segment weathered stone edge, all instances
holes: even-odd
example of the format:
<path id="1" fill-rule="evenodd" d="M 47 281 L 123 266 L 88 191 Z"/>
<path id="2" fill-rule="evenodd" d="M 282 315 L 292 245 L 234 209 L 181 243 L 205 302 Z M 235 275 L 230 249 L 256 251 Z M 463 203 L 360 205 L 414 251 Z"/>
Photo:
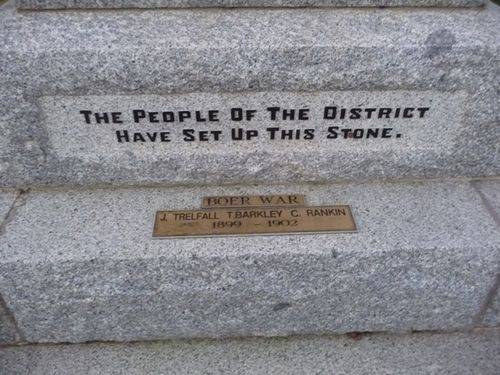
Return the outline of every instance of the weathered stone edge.
<path id="1" fill-rule="evenodd" d="M 10 310 L 1 294 L 0 295 L 0 345 L 8 344 L 12 344 L 24 341 L 14 316 Z M 18 200 L 20 193 L 12 191 L 0 190 L 0 199 L 2 195 L 4 197 L 0 203 L 2 205 L 0 208 L 0 241 L 4 233 L 5 227 L 10 215 L 13 215 L 13 211 L 15 211 L 16 201 Z"/>
<path id="2" fill-rule="evenodd" d="M 498 273 L 479 311 L 475 320 L 477 325 L 494 326 L 500 326 L 500 249 L 499 251 Z M 494 220 L 497 224 L 500 231 L 500 179 L 496 179 L 494 180 L 482 180 L 472 181 L 471 183 L 478 193 L 482 200 L 483 204 Z"/>
<path id="3" fill-rule="evenodd" d="M 229 8 L 248 7 L 477 7 L 485 4 L 485 0 L 255 0 L 251 1 L 247 0 L 221 0 L 217 1 L 201 0 L 128 0 L 109 2 L 104 2 L 100 0 L 56 0 L 48 1 L 26 0 L 15 0 L 18 9 L 31 10 L 35 10 L 50 9 L 54 10 L 67 9 L 109 9 L 132 8 L 190 8 L 225 7 Z"/>
<path id="4" fill-rule="evenodd" d="M 0 368 L 4 369 L 5 375 L 24 374 L 39 374 L 66 375 L 71 368 L 71 374 L 80 375 L 92 373 L 106 374 L 117 373 L 144 374 L 206 374 L 209 368 L 211 373 L 238 374 L 285 374 L 289 375 L 308 374 L 349 374 L 358 375 L 378 372 L 414 375 L 425 373 L 454 374 L 496 374 L 500 369 L 498 359 L 500 352 L 500 333 L 498 329 L 486 329 L 460 333 L 415 333 L 407 335 L 372 334 L 365 335 L 357 334 L 345 336 L 298 336 L 286 338 L 261 338 L 214 340 L 198 340 L 120 343 L 94 343 L 70 345 L 30 345 L 18 347 L 0 348 Z"/>

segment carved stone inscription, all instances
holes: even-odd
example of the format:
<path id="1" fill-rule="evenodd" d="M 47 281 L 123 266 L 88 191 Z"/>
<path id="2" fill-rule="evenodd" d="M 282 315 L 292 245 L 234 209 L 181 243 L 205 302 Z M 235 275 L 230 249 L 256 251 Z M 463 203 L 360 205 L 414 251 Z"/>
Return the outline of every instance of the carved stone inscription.
<path id="1" fill-rule="evenodd" d="M 315 92 L 200 93 L 160 95 L 68 96 L 47 96 L 40 99 L 44 114 L 43 118 L 54 150 L 61 156 L 100 160 L 114 158 L 121 154 L 125 156 L 145 157 L 188 152 L 266 151 L 331 150 L 361 150 L 372 151 L 392 149 L 403 152 L 410 147 L 444 152 L 453 145 L 454 137 L 460 135 L 462 104 L 465 96 L 462 92 L 446 93 L 427 91 L 342 91 L 338 92 Z"/>

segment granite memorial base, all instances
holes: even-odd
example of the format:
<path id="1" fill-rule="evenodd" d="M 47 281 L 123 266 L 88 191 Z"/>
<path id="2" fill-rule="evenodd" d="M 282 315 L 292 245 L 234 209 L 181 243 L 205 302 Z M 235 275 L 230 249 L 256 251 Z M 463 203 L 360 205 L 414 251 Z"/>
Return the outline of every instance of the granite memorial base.
<path id="1" fill-rule="evenodd" d="M 499 265 L 500 236 L 488 192 L 499 190 L 499 182 L 436 181 L 432 182 L 224 187 L 145 188 L 81 190 L 34 190 L 20 196 L 5 225 L 0 246 L 0 283 L 3 297 L 26 342 L 131 341 L 182 338 L 342 333 L 356 331 L 454 330 L 499 323 L 495 297 Z M 202 196 L 272 194 L 302 192 L 310 205 L 349 204 L 356 220 L 357 232 L 328 234 L 217 237 L 154 239 L 152 233 L 156 210 L 198 209 Z"/>
<path id="2" fill-rule="evenodd" d="M 423 9 L 246 8 L 230 9 L 163 9 L 81 10 L 21 12 L 10 6 L 0 12 L 0 67 L 0 187 L 166 185 L 372 181 L 383 179 L 408 179 L 498 176 L 498 90 L 497 60 L 500 13 L 495 5 L 483 8 Z"/>
<path id="3" fill-rule="evenodd" d="M 0 6 L 0 326 L 0 373 L 120 373 L 127 366 L 131 373 L 229 372 L 234 373 L 366 373 L 378 369 L 385 373 L 499 373 L 498 352 L 500 317 L 500 179 L 498 116 L 498 65 L 500 8 L 480 0 L 348 0 L 170 1 L 18 0 Z"/>
<path id="4" fill-rule="evenodd" d="M 402 7 L 406 6 L 413 7 L 477 7 L 485 4 L 485 0 L 17 0 L 17 5 L 19 9 L 25 9 L 29 10 L 38 9 L 109 9 L 132 8 L 201 8 L 226 7 L 230 8 L 259 7 L 346 7 Z"/>
<path id="5" fill-rule="evenodd" d="M 351 374 L 356 375 L 377 373 L 414 375 L 433 374 L 498 375 L 498 358 L 500 354 L 500 333 L 497 328 L 463 333 L 424 333 L 400 335 L 379 334 L 338 336 L 310 336 L 306 337 L 241 339 L 122 343 L 97 343 L 70 345 L 32 345 L 0 349 L 0 368 L 6 369 L 4 375 L 30 374 L 35 375 L 58 375 L 117 374 L 126 373 L 132 375 L 155 374 L 241 374 L 256 375 Z"/>

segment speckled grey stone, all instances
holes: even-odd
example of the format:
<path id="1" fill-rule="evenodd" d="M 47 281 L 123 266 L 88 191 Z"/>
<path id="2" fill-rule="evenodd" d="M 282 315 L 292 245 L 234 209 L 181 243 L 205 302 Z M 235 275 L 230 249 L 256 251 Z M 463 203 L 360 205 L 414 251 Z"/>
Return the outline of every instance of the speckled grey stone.
<path id="1" fill-rule="evenodd" d="M 416 92 L 399 90 L 382 92 L 362 91 L 350 92 L 280 93 L 276 92 L 227 94 L 198 93 L 157 96 L 153 95 L 68 97 L 60 96 L 45 97 L 40 99 L 40 107 L 44 117 L 53 153 L 61 159 L 76 158 L 87 162 L 111 164 L 132 158 L 140 160 L 154 160 L 163 155 L 173 156 L 213 153 L 223 154 L 232 149 L 238 149 L 251 155 L 258 151 L 268 152 L 273 158 L 288 152 L 316 153 L 316 158 L 334 148 L 335 152 L 348 154 L 355 150 L 367 154 L 380 152 L 385 153 L 392 152 L 394 158 L 408 157 L 408 149 L 427 150 L 430 146 L 444 155 L 453 148 L 455 136 L 459 131 L 460 114 L 467 97 L 463 92 L 454 93 Z M 377 108 L 387 108 L 396 102 L 399 109 L 417 107 L 424 111 L 423 118 L 400 119 L 364 119 L 363 124 L 379 131 L 379 137 L 370 139 L 354 138 L 341 139 L 341 128 L 358 128 L 356 136 L 361 136 L 358 120 L 349 119 L 323 120 L 325 106 L 340 105 L 346 108 L 359 108 L 361 103 Z M 156 113 L 153 119 L 158 122 L 162 116 L 158 111 L 165 110 L 168 116 L 178 118 L 185 108 L 218 109 L 217 121 L 198 123 L 192 120 L 173 123 L 150 123 L 147 117 L 134 120 L 134 113 L 143 111 Z M 283 121 L 273 120 L 271 112 L 266 108 L 286 103 L 293 108 L 305 108 L 309 122 L 299 119 Z M 120 111 L 120 124 L 99 124 L 92 114 L 83 115 L 80 110 L 103 112 Z M 254 109 L 253 119 L 248 122 L 231 121 L 231 108 L 242 108 Z M 137 131 L 147 139 L 147 135 L 168 132 L 168 142 L 133 142 Z M 246 165 L 250 172 L 273 161 L 255 158 Z M 233 136 L 234 129 L 259 134 L 248 141 L 238 139 L 238 133 Z M 302 140 L 290 139 L 289 129 L 297 129 Z M 381 138 L 381 129 L 385 129 L 393 139 Z M 306 131 L 314 131 L 314 139 L 307 139 Z M 281 157 L 272 166 L 279 171 Z M 205 132 L 203 137 L 197 135 L 196 129 Z M 224 162 L 230 168 L 231 159 Z M 327 138 L 338 134 L 338 139 Z M 204 119 L 209 119 L 204 109 Z M 327 129 L 336 129 L 334 134 Z M 137 116 L 147 116 L 145 112 Z M 293 173 L 301 173 L 299 168 Z"/>
<path id="2" fill-rule="evenodd" d="M 499 226 L 500 226 L 500 180 L 495 180 L 491 181 L 476 181 L 475 185 L 482 195 L 487 207 Z M 485 312 L 483 323 L 487 325 L 497 326 L 500 325 L 500 264 L 499 265 L 497 278 L 491 288 L 491 301 Z M 500 256 L 498 262 L 500 263 Z"/>
<path id="3" fill-rule="evenodd" d="M 493 298 L 485 313 L 485 315 L 482 323 L 489 326 L 500 326 L 500 290 L 498 286 L 498 282 L 497 281 L 495 292 L 493 295 Z"/>
<path id="4" fill-rule="evenodd" d="M 17 193 L 13 190 L 4 190 L 0 189 L 0 228 L 3 226 L 3 222 L 11 208 L 14 203 Z M 0 236 L 2 232 L 0 229 L 0 234 Z"/>
<path id="5" fill-rule="evenodd" d="M 125 189 L 66 191 L 33 191 L 9 223 L 0 248 L 0 289 L 27 340 L 33 342 L 76 342 L 98 340 L 134 340 L 172 338 L 339 333 L 357 331 L 445 330 L 469 326 L 482 305 L 496 274 L 500 240 L 495 224 L 483 206 L 476 190 L 468 182 L 451 182 L 343 185 L 297 185 L 275 186 Z M 202 196 L 245 193 L 305 193 L 309 204 L 351 204 L 359 233 L 172 239 L 152 239 L 153 218 L 157 209 L 192 209 L 200 207 Z"/>
<path id="6" fill-rule="evenodd" d="M 479 191 L 480 191 L 491 214 L 494 218 L 500 225 L 500 179 L 496 179 L 492 180 L 482 180 L 474 181 L 474 184 Z"/>
<path id="7" fill-rule="evenodd" d="M 497 77 L 495 73 L 500 17 L 496 7 L 478 10 L 451 9 L 446 11 L 423 9 L 378 10 L 374 9 L 225 9 L 19 12 L 7 9 L 0 12 L 0 117 L 0 186 L 30 186 L 53 185 L 77 186 L 102 185 L 155 185 L 252 183 L 315 182 L 498 175 L 500 171 L 495 114 L 498 110 Z M 89 138 L 80 138 L 84 124 L 63 119 L 58 123 L 52 123 L 51 108 L 42 106 L 61 97 L 64 102 L 95 99 L 104 105 L 121 96 L 126 107 L 132 95 L 137 101 L 154 96 L 165 100 L 177 94 L 207 94 L 200 104 L 209 104 L 213 95 L 237 93 L 279 95 L 334 92 L 349 98 L 352 105 L 368 91 L 373 95 L 364 105 L 378 100 L 398 104 L 407 96 L 433 100 L 444 118 L 431 117 L 424 127 L 432 129 L 434 142 L 423 142 L 431 135 L 427 132 L 404 134 L 399 143 L 394 139 L 374 143 L 351 140 L 313 147 L 303 140 L 269 144 L 246 142 L 216 147 L 201 142 L 188 146 L 167 148 L 163 145 L 116 145 L 94 136 L 89 126 Z M 68 152 L 73 142 L 71 128 L 82 142 L 77 153 Z M 62 129 L 66 131 L 67 149 L 60 149 L 65 140 L 54 137 Z M 453 102 L 450 106 L 439 107 L 444 96 Z M 93 143 L 106 152 L 97 152 Z M 412 123 L 408 130 L 420 128 Z M 402 96 L 393 100 L 396 92 Z"/>
<path id="8" fill-rule="evenodd" d="M 1 295 L 0 298 L 0 344 L 4 344 L 13 343 L 18 340 L 17 333 L 14 322 L 12 317 L 6 309 L 1 300 Z"/>
<path id="9" fill-rule="evenodd" d="M 385 6 L 408 6 L 412 7 L 417 6 L 479 6 L 484 4 L 484 0 L 17 0 L 18 8 L 31 9 L 57 9 L 80 8 L 132 8 L 185 7 L 303 7 L 307 6 L 314 7 L 332 6 L 345 7 L 368 6 L 366 7 Z"/>
<path id="10" fill-rule="evenodd" d="M 15 342 L 17 338 L 15 325 L 12 317 L 7 310 L 1 295 L 0 296 L 0 344 L 10 343 Z M 2 241 L 2 234 L 3 236 L 5 222 L 4 221 L 14 202 L 17 194 L 13 191 L 8 191 L 0 190 L 0 241 Z"/>
<path id="11" fill-rule="evenodd" d="M 301 374 L 336 374 L 340 375 L 397 374 L 413 375 L 430 374 L 497 375 L 500 370 L 500 333 L 495 328 L 467 333 L 454 333 L 442 334 L 422 333 L 407 335 L 376 334 L 364 336 L 357 341 L 345 336 L 335 336 L 209 340 L 175 341 L 148 343 L 110 344 L 43 345 L 6 348 L 0 349 L 0 363 L 5 375 L 88 374 L 188 374 L 192 375 L 231 374 L 284 374 L 288 375 Z"/>

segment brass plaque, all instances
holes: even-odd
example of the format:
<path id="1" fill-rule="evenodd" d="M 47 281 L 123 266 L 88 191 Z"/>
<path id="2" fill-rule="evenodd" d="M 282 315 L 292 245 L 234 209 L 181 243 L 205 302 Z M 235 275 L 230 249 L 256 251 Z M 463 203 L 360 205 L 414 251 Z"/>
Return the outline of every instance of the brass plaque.
<path id="1" fill-rule="evenodd" d="M 202 208 L 216 208 L 239 207 L 273 207 L 277 206 L 281 207 L 296 206 L 305 206 L 305 195 L 289 194 L 284 194 L 282 195 L 266 195 L 244 196 L 220 196 L 204 197 L 202 203 Z"/>
<path id="2" fill-rule="evenodd" d="M 205 236 L 232 235 L 271 234 L 300 233 L 343 232 L 351 232 L 356 231 L 356 226 L 349 206 L 345 205 L 330 206 L 282 207 L 271 208 L 267 207 L 214 209 L 178 211 L 158 211 L 156 215 L 153 236 L 160 237 Z"/>

